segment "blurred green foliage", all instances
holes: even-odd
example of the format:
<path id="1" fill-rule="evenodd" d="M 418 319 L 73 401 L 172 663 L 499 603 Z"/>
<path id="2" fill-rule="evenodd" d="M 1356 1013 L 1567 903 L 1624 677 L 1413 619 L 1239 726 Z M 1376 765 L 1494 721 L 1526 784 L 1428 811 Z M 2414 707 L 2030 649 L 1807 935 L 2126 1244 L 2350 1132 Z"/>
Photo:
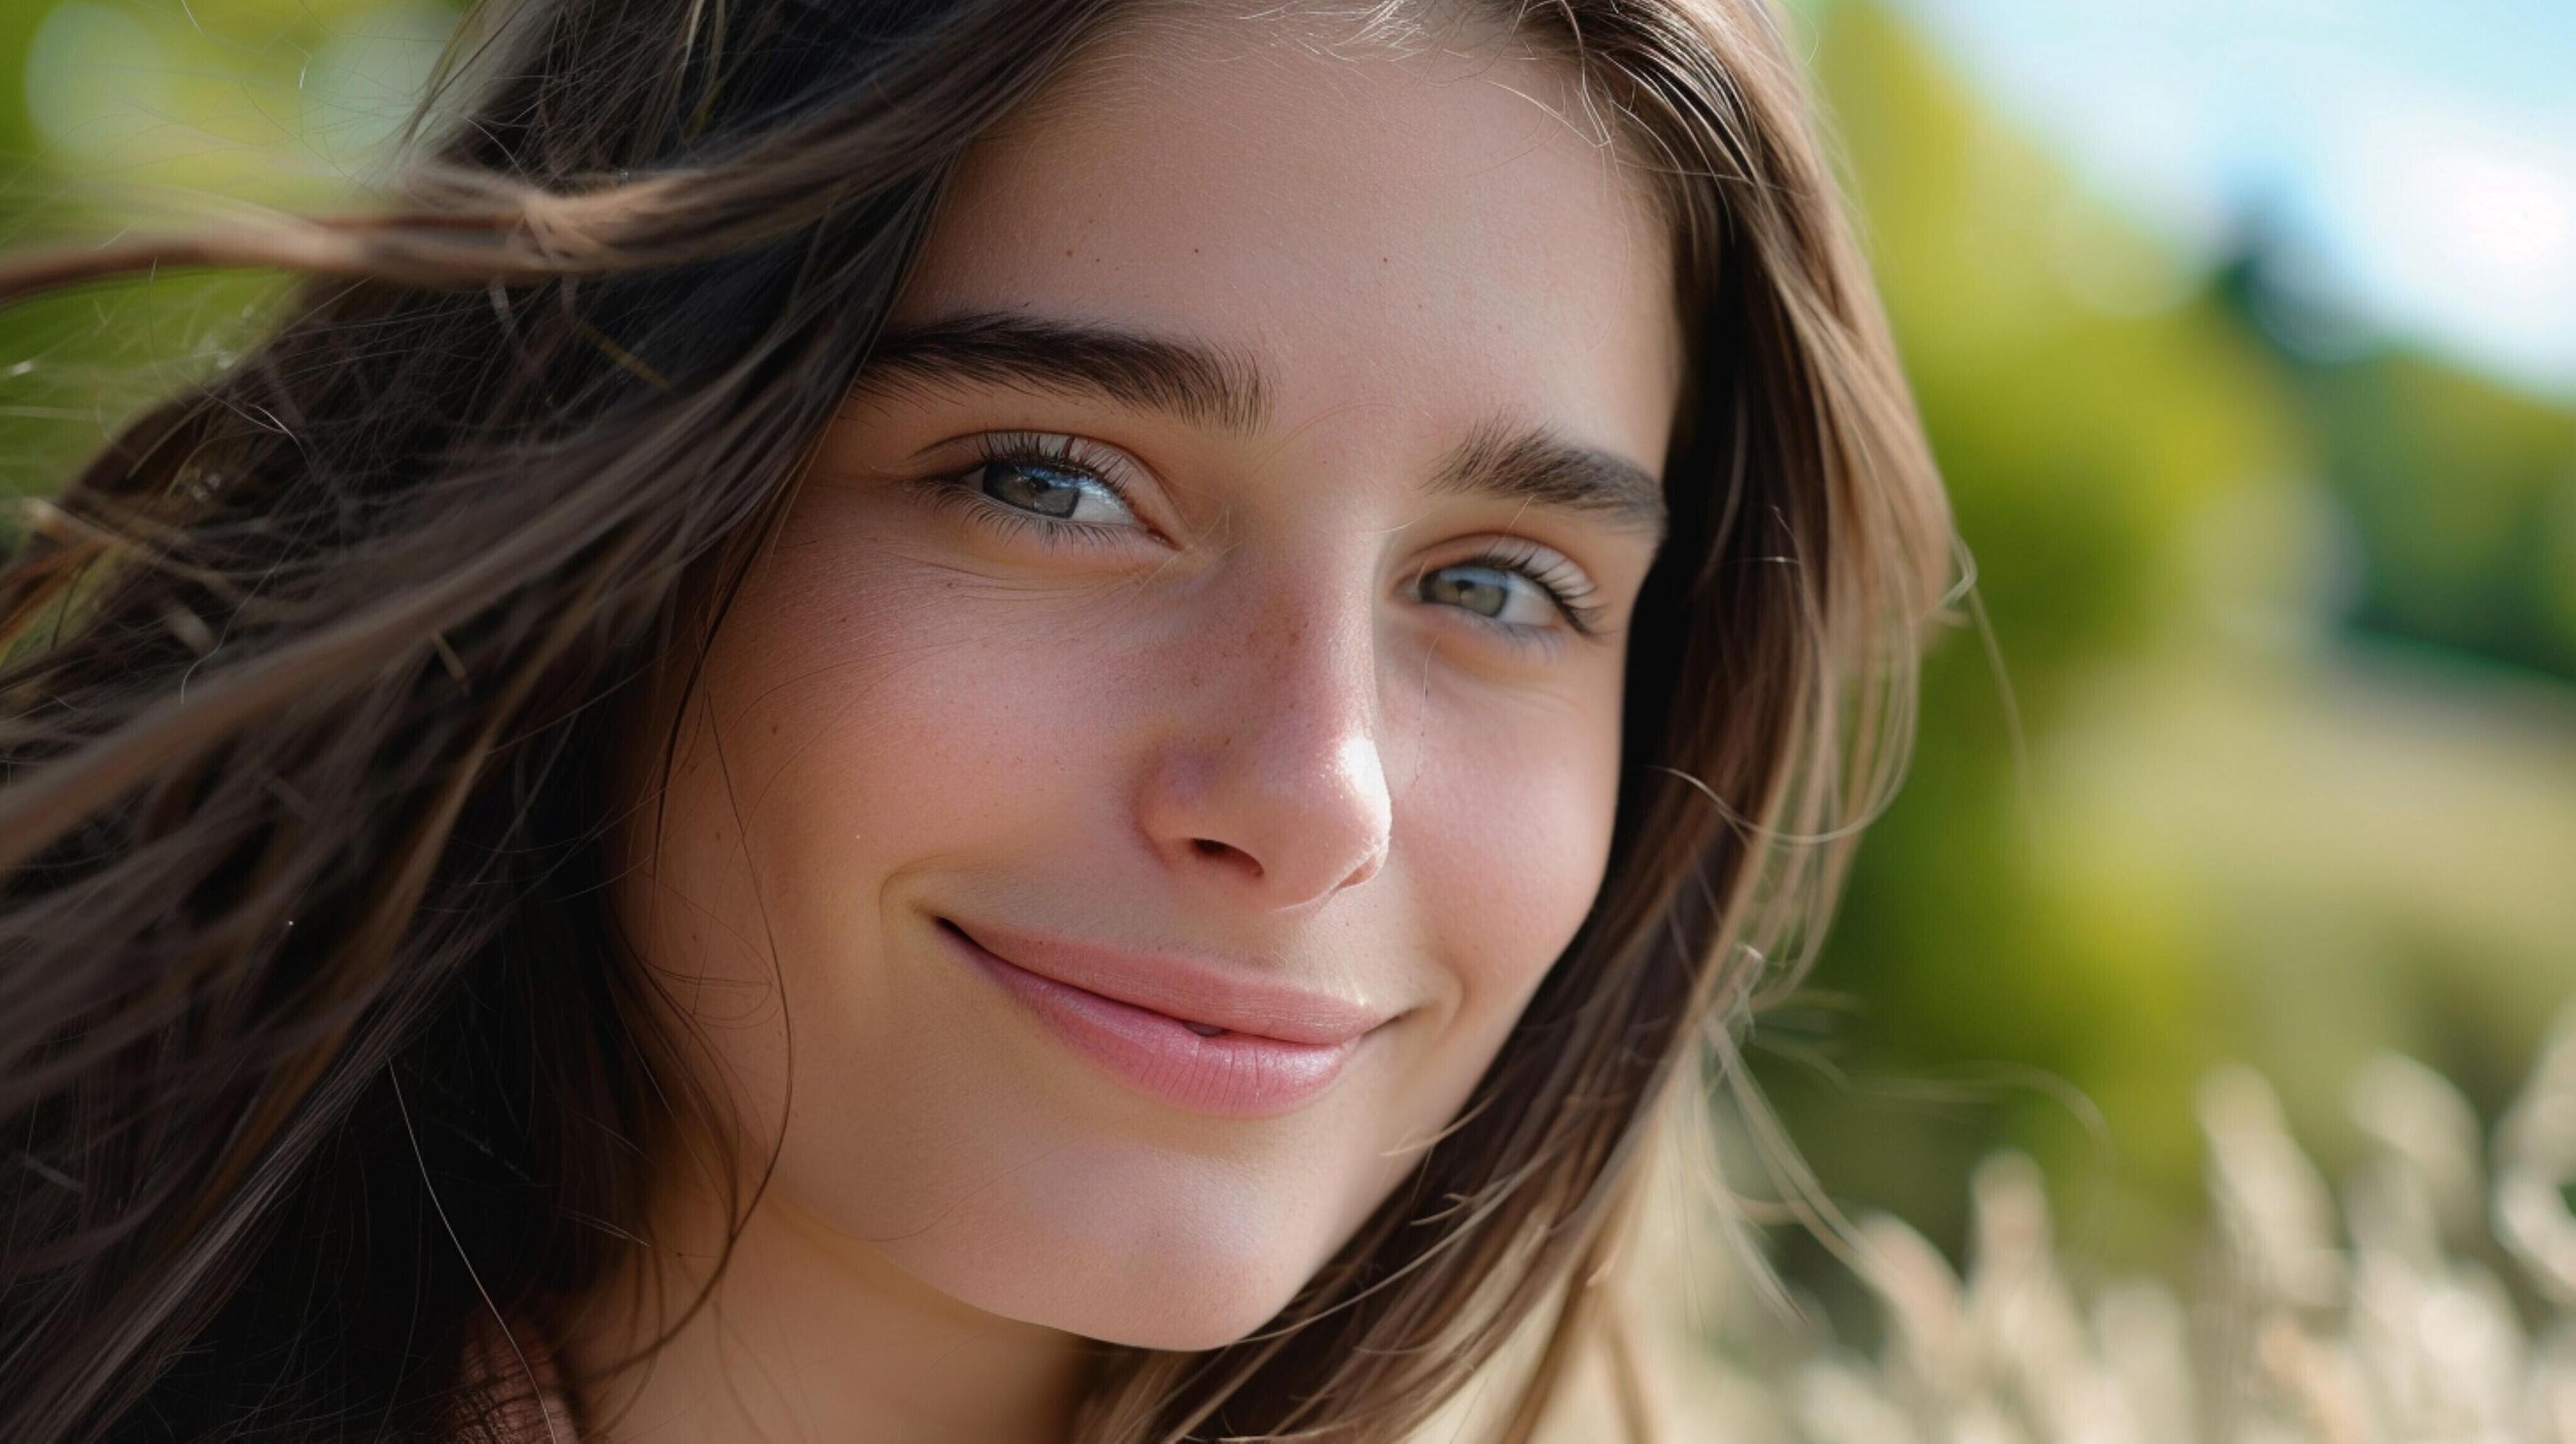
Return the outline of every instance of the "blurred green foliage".
<path id="1" fill-rule="evenodd" d="M 1755 1069 L 1837 1197 L 1899 1214 L 1955 1252 L 1968 1230 L 1961 1179 L 1995 1146 L 2025 1149 L 2048 1169 L 2077 1255 L 2179 1269 L 2203 1195 L 2190 1091 L 2212 1063 L 2242 1057 L 2282 1082 L 2290 1119 L 2335 1167 L 2356 1144 L 2338 1089 L 2374 1048 L 2412 1052 L 2456 1079 L 2483 1110 L 2500 1106 L 2576 971 L 2576 460 L 2576 411 L 2399 347 L 2317 352 L 2278 255 L 2252 217 L 2238 258 L 2202 275 L 2014 131 L 1902 21 L 1872 0 L 1816 0 L 1801 11 L 1887 301 L 1978 572 L 1991 635 L 1951 634 L 1928 661 L 1914 773 L 1862 851 L 1847 909 L 1801 999 L 1758 1022 Z M 305 206 L 348 194 L 435 54 L 448 9 L 362 0 L 20 0 L 0 12 L 0 239 L 25 244 L 201 215 L 242 201 Z M 275 283 L 167 275 L 0 312 L 0 492 L 41 493 L 133 407 L 222 356 Z M 1830 1296 L 1837 1270 L 1791 1243 L 1792 1272 Z"/>
<path id="2" fill-rule="evenodd" d="M 124 229 L 195 225 L 252 207 L 308 207 L 343 202 L 365 185 L 385 139 L 406 115 L 455 18 L 454 7 L 429 0 L 19 0 L 0 6 L 0 243 L 22 246 L 92 240 Z M 0 494 L 43 492 L 136 407 L 217 363 L 253 329 L 277 279 L 203 274 L 168 274 L 43 298 L 0 314 Z M 0 542 L 12 535 L 18 518 L 0 514 Z"/>
<path id="3" fill-rule="evenodd" d="M 2305 341 L 2341 319 L 2306 315 L 2255 217 L 2233 262 L 2198 276 L 2002 121 L 1903 21 L 1877 4 L 1809 6 L 1815 72 L 1841 132 L 1871 254 L 1978 573 L 1993 637 L 1952 636 L 1927 664 L 1919 752 L 1905 791 L 1865 844 L 1845 912 L 1809 981 L 1815 1001 L 1762 1023 L 1755 1065 L 1829 1189 L 1849 1205 L 1893 1210 L 1955 1251 L 1968 1225 L 1955 1182 L 1992 1147 L 2029 1149 L 2066 1196 L 2072 1245 L 2105 1265 L 2186 1267 L 2200 1183 L 2190 1090 L 2212 1063 L 2243 1057 L 2285 1081 L 2292 1120 L 2337 1161 L 2358 1141 L 2331 1088 L 2377 1046 L 2422 1056 L 2498 1108 L 2556 1000 L 2576 987 L 2576 641 L 2576 411 L 2388 343 L 2321 360 Z M 1835 1270 L 1792 1246 L 1801 1276 L 1831 1293 Z"/>

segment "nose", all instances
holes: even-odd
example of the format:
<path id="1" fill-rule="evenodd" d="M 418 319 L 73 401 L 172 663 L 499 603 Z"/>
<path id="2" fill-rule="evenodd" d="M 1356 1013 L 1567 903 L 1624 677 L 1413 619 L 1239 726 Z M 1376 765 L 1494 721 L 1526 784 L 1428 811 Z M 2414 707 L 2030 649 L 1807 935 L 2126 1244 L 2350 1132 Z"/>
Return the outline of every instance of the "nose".
<path id="1" fill-rule="evenodd" d="M 1195 654 L 1175 670 L 1175 684 L 1138 801 L 1139 822 L 1166 864 L 1194 886 L 1218 889 L 1273 912 L 1310 906 L 1376 875 L 1388 856 L 1393 806 L 1377 740 L 1381 717 L 1376 649 L 1366 609 L 1321 601 L 1303 605 L 1272 590 L 1240 625 L 1217 619 L 1182 644 Z"/>

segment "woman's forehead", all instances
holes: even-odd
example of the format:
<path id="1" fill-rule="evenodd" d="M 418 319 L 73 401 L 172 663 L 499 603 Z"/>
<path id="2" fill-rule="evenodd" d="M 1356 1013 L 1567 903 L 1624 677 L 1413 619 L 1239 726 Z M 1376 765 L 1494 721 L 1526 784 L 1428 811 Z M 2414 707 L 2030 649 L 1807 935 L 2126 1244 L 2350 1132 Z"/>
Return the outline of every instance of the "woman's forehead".
<path id="1" fill-rule="evenodd" d="M 1327 49 L 1307 27 L 1246 21 L 1139 28 L 1103 45 L 968 153 L 894 320 L 899 328 L 950 316 L 1025 311 L 1179 334 L 1259 360 L 1286 428 L 1355 407 L 1395 408 L 1428 429 L 1454 433 L 1498 415 L 1514 416 L 1659 465 L 1678 386 L 1683 342 L 1673 300 L 1671 246 L 1651 196 L 1612 145 L 1584 133 L 1577 77 L 1558 63 L 1492 53 Z"/>

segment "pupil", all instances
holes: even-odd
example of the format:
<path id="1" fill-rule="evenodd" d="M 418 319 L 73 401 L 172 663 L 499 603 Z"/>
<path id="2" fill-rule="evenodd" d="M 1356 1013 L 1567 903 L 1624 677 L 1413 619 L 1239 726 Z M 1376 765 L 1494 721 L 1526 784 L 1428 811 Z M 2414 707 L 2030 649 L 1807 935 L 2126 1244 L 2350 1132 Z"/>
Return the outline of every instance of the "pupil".
<path id="1" fill-rule="evenodd" d="M 986 464 L 981 482 L 984 492 L 1011 505 L 1055 518 L 1069 518 L 1075 511 L 1081 498 L 1080 485 L 1059 473 L 1018 463 L 998 461 Z"/>
<path id="2" fill-rule="evenodd" d="M 1442 569 L 1426 576 L 1421 585 L 1421 593 L 1425 600 L 1460 606 L 1490 617 L 1499 616 L 1508 604 L 1509 580 L 1499 571 L 1490 567 L 1461 566 Z"/>

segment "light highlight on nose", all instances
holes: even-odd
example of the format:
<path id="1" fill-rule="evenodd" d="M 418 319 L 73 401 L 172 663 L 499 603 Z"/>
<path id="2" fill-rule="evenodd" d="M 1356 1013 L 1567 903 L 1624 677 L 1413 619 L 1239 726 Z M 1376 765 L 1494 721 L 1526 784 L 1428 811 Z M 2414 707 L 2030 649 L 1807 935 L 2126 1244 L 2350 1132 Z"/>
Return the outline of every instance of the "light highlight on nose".
<path id="1" fill-rule="evenodd" d="M 1139 821 L 1169 865 L 1187 878 L 1236 891 L 1270 911 L 1312 905 L 1374 876 L 1385 863 L 1391 839 L 1392 801 L 1378 745 L 1377 667 L 1365 619 L 1343 627 L 1287 626 L 1272 633 L 1271 645 L 1248 647 L 1218 676 L 1202 671 L 1200 687 L 1175 697 L 1175 715 L 1139 797 Z"/>

